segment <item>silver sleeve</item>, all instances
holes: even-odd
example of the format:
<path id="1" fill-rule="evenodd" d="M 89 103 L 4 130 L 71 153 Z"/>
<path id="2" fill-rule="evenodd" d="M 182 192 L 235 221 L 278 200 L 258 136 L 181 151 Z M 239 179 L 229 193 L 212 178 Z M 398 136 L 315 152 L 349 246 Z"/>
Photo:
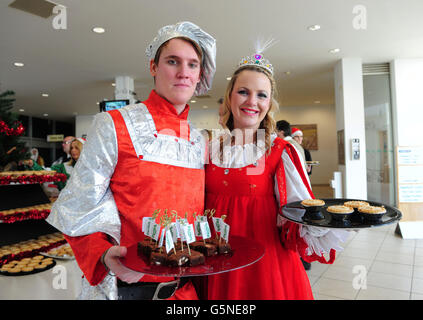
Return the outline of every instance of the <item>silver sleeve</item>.
<path id="1" fill-rule="evenodd" d="M 86 142 L 69 180 L 56 201 L 53 205 L 47 221 L 49 223 L 66 235 L 74 237 L 100 232 L 108 234 L 119 244 L 121 225 L 118 210 L 112 193 L 109 187 L 110 180 L 113 174 L 118 158 L 117 138 L 113 120 L 108 113 L 99 113 L 95 117 L 92 125 L 88 133 Z"/>

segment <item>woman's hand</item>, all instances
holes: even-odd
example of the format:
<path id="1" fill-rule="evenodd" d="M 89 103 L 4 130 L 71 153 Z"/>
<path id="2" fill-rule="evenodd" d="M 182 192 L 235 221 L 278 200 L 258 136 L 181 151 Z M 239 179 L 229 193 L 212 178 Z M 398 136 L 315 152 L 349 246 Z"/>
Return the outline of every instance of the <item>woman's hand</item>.
<path id="1" fill-rule="evenodd" d="M 143 273 L 137 272 L 130 269 L 126 267 L 121 263 L 119 259 L 126 256 L 127 252 L 127 248 L 122 246 L 113 246 L 107 250 L 104 256 L 103 261 L 106 266 L 121 280 L 128 283 L 135 283 L 139 281 L 144 275 Z"/>

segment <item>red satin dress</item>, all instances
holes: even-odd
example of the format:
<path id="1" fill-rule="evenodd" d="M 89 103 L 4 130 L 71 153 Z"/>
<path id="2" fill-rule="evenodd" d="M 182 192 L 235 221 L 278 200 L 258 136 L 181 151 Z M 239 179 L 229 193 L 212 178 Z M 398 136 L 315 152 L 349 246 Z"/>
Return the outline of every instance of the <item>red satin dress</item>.
<path id="1" fill-rule="evenodd" d="M 275 196 L 275 176 L 279 182 L 277 186 L 282 207 L 286 202 L 285 174 L 281 156 L 285 148 L 298 170 L 301 166 L 298 156 L 293 154 L 292 146 L 279 138 L 275 138 L 270 155 L 265 155 L 260 158 L 258 166 L 263 170 L 257 170 L 258 174 L 247 174 L 247 170 L 255 169 L 253 164 L 242 168 L 224 168 L 216 166 L 212 163 L 206 166 L 206 209 L 216 209 L 216 216 L 227 215 L 225 222 L 230 225 L 230 234 L 254 239 L 262 244 L 265 248 L 265 253 L 263 258 L 253 265 L 234 271 L 208 277 L 208 299 L 219 300 L 276 300 L 313 299 L 310 283 L 301 261 L 298 251 L 290 249 L 296 245 L 288 242 L 292 241 L 296 242 L 301 240 L 296 238 L 282 244 L 280 230 L 277 226 L 278 202 Z M 297 233 L 295 225 L 289 222 L 292 233 Z M 311 194 L 311 189 L 307 188 Z"/>
<path id="2" fill-rule="evenodd" d="M 187 212 L 204 212 L 204 170 L 188 168 L 146 161 L 136 154 L 123 117 L 118 110 L 114 110 L 109 112 L 113 119 L 116 130 L 118 146 L 118 161 L 113 175 L 110 182 L 110 187 L 120 214 L 121 224 L 121 246 L 129 247 L 144 239 L 141 222 L 143 217 L 151 217 L 155 209 L 163 209 L 176 210 L 181 217 Z M 78 237 L 66 237 L 72 248 L 79 266 L 90 284 L 97 285 L 102 281 L 107 273 L 100 260 L 103 253 L 112 245 L 105 233 L 95 233 L 90 235 Z M 144 103 L 152 116 L 158 133 L 174 135 L 176 139 L 189 139 L 189 127 L 187 121 L 189 106 L 178 116 L 175 107 L 152 91 L 148 99 Z M 185 300 L 198 299 L 195 289 L 190 281 L 182 288 L 177 290 L 171 300 L 178 299 Z M 140 282 L 167 282 L 176 279 L 172 277 L 158 277 L 145 275 Z"/>

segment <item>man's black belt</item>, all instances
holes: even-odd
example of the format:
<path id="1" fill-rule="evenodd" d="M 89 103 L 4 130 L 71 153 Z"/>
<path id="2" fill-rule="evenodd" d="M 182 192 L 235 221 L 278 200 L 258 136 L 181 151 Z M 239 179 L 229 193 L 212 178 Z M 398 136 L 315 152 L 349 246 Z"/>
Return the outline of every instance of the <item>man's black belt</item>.
<path id="1" fill-rule="evenodd" d="M 163 282 L 159 283 L 153 282 L 141 282 L 130 284 L 124 282 L 118 279 L 117 281 L 118 291 L 118 300 L 162 300 L 167 299 L 173 296 L 178 289 L 183 287 L 188 281 L 187 277 L 182 278 L 177 278 L 176 280 L 169 282 Z"/>

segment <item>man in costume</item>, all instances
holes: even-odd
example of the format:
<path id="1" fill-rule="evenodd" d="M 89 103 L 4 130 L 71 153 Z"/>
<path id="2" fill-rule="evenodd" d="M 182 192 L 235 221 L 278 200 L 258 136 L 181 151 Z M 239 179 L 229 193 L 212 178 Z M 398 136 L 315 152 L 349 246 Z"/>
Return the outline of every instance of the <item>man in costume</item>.
<path id="1" fill-rule="evenodd" d="M 142 217 L 152 217 L 154 210 L 175 210 L 182 218 L 185 213 L 202 212 L 204 208 L 204 165 L 206 145 L 201 133 L 191 126 L 187 120 L 189 107 L 186 103 L 194 95 L 204 94 L 210 89 L 215 71 L 216 40 L 190 21 L 162 27 L 145 52 L 150 62 L 150 72 L 154 79 L 155 87 L 146 101 L 120 109 L 96 115 L 81 156 L 67 185 L 52 208 L 48 222 L 64 233 L 74 252 L 77 261 L 85 277 L 83 284 L 81 299 L 152 299 L 158 297 L 162 299 L 197 299 L 193 283 L 171 277 L 154 277 L 130 270 L 121 263 L 119 258 L 126 256 L 127 248 L 144 239 L 142 231 Z"/>

